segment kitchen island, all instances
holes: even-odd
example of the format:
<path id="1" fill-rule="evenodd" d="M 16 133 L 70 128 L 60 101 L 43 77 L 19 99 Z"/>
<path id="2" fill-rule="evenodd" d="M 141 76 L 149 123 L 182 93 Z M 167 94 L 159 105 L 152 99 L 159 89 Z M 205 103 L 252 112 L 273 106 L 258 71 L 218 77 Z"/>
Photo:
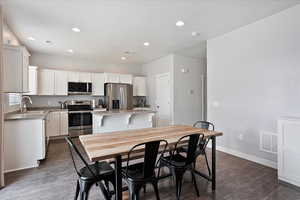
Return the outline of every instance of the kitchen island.
<path id="1" fill-rule="evenodd" d="M 128 130 L 146 128 L 150 128 L 154 127 L 154 123 L 155 111 L 147 110 L 117 110 L 115 111 L 93 111 L 93 134 L 98 134 L 115 131 Z"/>

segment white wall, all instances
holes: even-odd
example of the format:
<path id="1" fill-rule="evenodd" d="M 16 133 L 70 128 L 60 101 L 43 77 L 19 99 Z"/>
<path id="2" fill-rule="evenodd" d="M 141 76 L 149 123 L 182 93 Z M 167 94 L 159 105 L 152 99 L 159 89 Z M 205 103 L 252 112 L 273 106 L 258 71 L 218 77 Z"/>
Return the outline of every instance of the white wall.
<path id="1" fill-rule="evenodd" d="M 300 19 L 300 7 L 299 5 L 282 12 L 236 30 L 224 35 L 208 41 L 208 56 L 207 60 L 208 80 L 208 119 L 215 123 L 216 129 L 224 132 L 224 136 L 218 139 L 218 145 L 240 152 L 248 154 L 271 161 L 276 161 L 276 155 L 265 153 L 259 150 L 259 135 L 260 131 L 267 131 L 276 133 L 276 121 L 280 115 L 298 115 L 300 111 Z"/>
<path id="2" fill-rule="evenodd" d="M 170 114 L 172 124 L 192 124 L 196 121 L 202 119 L 203 112 L 202 105 L 202 100 L 203 86 L 201 80 L 203 74 L 204 76 L 205 68 L 205 64 L 204 59 L 197 59 L 175 54 L 169 55 L 144 65 L 143 66 L 143 71 L 147 78 L 147 99 L 152 108 L 156 110 L 155 106 L 156 94 L 156 75 L 164 73 L 170 73 L 171 88 L 170 99 L 171 112 Z M 180 70 L 184 68 L 190 72 L 184 73 Z"/>
<path id="3" fill-rule="evenodd" d="M 204 59 L 196 59 L 183 56 L 179 55 L 174 55 L 174 67 L 173 71 L 174 89 L 174 124 L 188 124 L 192 125 L 196 121 L 203 119 L 203 111 L 204 103 L 203 99 L 204 85 L 202 81 L 204 81 L 205 64 Z M 183 68 L 186 72 L 182 72 Z"/>
<path id="4" fill-rule="evenodd" d="M 99 72 L 104 72 L 123 73 L 127 73 L 137 75 L 141 75 L 142 73 L 142 67 L 141 65 L 125 64 L 108 64 L 102 63 L 98 61 L 81 59 L 77 57 L 76 58 L 76 54 L 68 56 L 62 56 L 50 55 L 39 53 L 33 52 L 30 58 L 30 64 L 36 66 L 43 68 L 58 69 L 72 70 L 76 71 Z"/>
<path id="5" fill-rule="evenodd" d="M 169 55 L 153 61 L 144 65 L 143 66 L 143 74 L 148 77 L 147 78 L 147 101 L 149 105 L 150 105 L 152 109 L 156 110 L 155 104 L 156 98 L 156 75 L 166 73 L 170 73 L 170 77 L 172 77 L 171 73 L 173 69 L 173 55 Z M 172 86 L 172 78 L 171 79 L 171 88 Z"/>

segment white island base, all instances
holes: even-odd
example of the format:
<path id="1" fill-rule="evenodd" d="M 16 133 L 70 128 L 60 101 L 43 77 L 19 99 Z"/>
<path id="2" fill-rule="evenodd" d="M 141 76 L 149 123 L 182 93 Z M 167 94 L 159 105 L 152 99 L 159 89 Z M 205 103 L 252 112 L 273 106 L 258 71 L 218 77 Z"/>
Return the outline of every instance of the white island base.
<path id="1" fill-rule="evenodd" d="M 93 134 L 97 134 L 117 131 L 126 130 L 138 129 L 145 128 L 150 128 L 154 127 L 154 120 L 153 120 L 155 113 L 154 111 L 133 111 L 127 110 L 129 111 L 94 111 L 93 114 Z"/>

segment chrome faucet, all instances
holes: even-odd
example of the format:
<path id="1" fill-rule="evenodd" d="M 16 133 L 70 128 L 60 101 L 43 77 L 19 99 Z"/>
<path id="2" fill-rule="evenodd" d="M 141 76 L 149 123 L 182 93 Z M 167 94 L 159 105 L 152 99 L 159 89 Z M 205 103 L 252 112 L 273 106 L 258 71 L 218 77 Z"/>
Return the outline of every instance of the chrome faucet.
<path id="1" fill-rule="evenodd" d="M 28 96 L 22 96 L 21 102 L 20 105 L 20 111 L 23 112 L 27 112 L 27 104 L 25 104 L 29 101 L 30 104 L 32 104 L 32 101 L 30 97 Z M 25 101 L 26 100 L 28 101 Z"/>

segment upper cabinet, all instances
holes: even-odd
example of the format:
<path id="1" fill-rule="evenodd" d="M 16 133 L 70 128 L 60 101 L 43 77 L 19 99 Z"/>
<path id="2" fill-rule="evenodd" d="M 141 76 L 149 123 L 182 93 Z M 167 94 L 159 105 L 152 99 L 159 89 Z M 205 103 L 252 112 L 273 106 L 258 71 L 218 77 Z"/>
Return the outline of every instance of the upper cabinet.
<path id="1" fill-rule="evenodd" d="M 69 71 L 68 74 L 68 82 L 79 82 L 79 72 L 73 72 Z"/>
<path id="2" fill-rule="evenodd" d="M 81 72 L 79 74 L 79 82 L 92 82 L 92 74 L 91 73 Z"/>
<path id="3" fill-rule="evenodd" d="M 54 84 L 55 78 L 55 71 L 53 70 L 44 69 L 40 69 L 38 72 L 38 94 L 41 95 L 54 95 L 54 88 L 55 82 Z"/>
<path id="4" fill-rule="evenodd" d="M 119 83 L 119 77 L 120 79 L 119 74 L 111 73 L 110 73 L 104 73 L 105 81 L 105 83 Z"/>
<path id="5" fill-rule="evenodd" d="M 134 77 L 133 80 L 133 96 L 146 96 L 146 77 Z"/>
<path id="6" fill-rule="evenodd" d="M 67 72 L 68 74 L 68 78 L 67 76 L 68 82 L 92 82 L 92 75 L 91 73 L 83 72 L 79 72 L 69 71 Z"/>
<path id="7" fill-rule="evenodd" d="M 120 83 L 132 84 L 133 82 L 133 76 L 129 74 L 121 74 L 120 73 L 119 78 Z"/>
<path id="8" fill-rule="evenodd" d="M 4 92 L 20 93 L 24 93 L 29 91 L 28 84 L 28 78 L 29 72 L 28 74 L 29 58 L 30 55 L 24 46 L 18 46 L 4 45 L 3 48 L 3 74 L 4 72 L 3 88 L 2 88 Z"/>
<path id="9" fill-rule="evenodd" d="M 28 88 L 29 92 L 25 94 L 28 95 L 37 95 L 38 93 L 38 68 L 35 66 L 29 66 L 29 73 L 28 71 L 29 75 L 28 78 L 29 84 Z"/>
<path id="10" fill-rule="evenodd" d="M 66 71 L 60 71 L 56 70 L 55 72 L 54 70 L 54 94 L 57 95 L 68 95 L 68 72 Z"/>
<path id="11" fill-rule="evenodd" d="M 129 74 L 124 74 L 110 73 L 106 73 L 104 74 L 105 78 L 105 83 L 121 83 L 132 84 L 132 81 L 133 77 L 132 79 L 133 76 Z"/>
<path id="12" fill-rule="evenodd" d="M 93 73 L 92 76 L 92 95 L 97 96 L 104 96 L 104 73 Z"/>

